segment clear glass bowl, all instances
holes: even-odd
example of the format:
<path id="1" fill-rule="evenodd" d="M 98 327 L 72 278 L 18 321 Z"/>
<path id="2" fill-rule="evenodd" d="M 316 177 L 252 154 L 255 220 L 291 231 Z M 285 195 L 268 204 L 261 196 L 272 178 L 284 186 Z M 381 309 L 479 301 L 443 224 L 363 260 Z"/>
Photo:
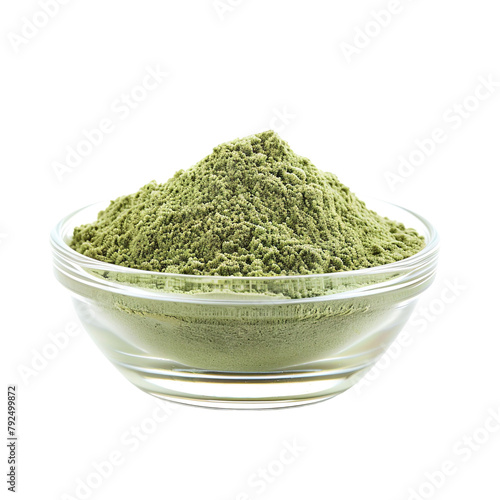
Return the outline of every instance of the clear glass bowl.
<path id="1" fill-rule="evenodd" d="M 391 344 L 410 316 L 419 294 L 429 287 L 434 277 L 438 251 L 438 237 L 434 228 L 423 218 L 403 208 L 372 199 L 368 207 L 417 230 L 426 238 L 426 247 L 414 256 L 395 263 L 356 271 L 314 275 L 261 278 L 198 276 L 142 271 L 105 263 L 79 254 L 69 247 L 74 227 L 94 220 L 107 203 L 95 204 L 75 212 L 61 220 L 51 233 L 55 276 L 71 293 L 76 310 L 86 330 L 105 355 L 128 380 L 147 393 L 173 401 L 217 408 L 270 408 L 292 406 L 324 400 L 345 391 L 364 375 Z"/>

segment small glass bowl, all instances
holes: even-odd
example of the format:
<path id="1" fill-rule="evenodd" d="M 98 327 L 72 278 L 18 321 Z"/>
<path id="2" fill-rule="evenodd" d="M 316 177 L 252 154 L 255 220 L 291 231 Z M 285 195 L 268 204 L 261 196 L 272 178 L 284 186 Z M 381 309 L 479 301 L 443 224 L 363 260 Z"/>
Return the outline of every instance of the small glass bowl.
<path id="1" fill-rule="evenodd" d="M 353 271 L 314 275 L 266 277 L 226 277 L 173 274 L 143 271 L 110 264 L 81 255 L 68 246 L 76 226 L 93 221 L 107 203 L 95 204 L 74 212 L 60 221 L 51 233 L 54 269 L 57 279 L 71 292 L 75 308 L 86 330 L 106 356 L 128 380 L 147 393 L 172 401 L 208 407 L 227 408 L 278 408 L 321 401 L 345 391 L 363 376 L 391 344 L 413 311 L 418 295 L 429 287 L 434 278 L 438 252 L 438 234 L 424 218 L 400 207 L 372 199 L 369 208 L 415 229 L 426 238 L 426 247 L 414 256 L 391 264 Z"/>

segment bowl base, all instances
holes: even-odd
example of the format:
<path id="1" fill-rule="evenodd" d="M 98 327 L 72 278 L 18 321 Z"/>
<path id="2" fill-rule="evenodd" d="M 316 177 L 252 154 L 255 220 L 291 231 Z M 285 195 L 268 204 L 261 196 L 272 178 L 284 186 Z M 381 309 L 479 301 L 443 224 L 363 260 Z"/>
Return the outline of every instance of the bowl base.
<path id="1" fill-rule="evenodd" d="M 357 382 L 372 366 L 362 365 L 348 370 L 330 369 L 303 370 L 262 373 L 252 373 L 169 370 L 147 370 L 115 361 L 115 365 L 126 377 L 132 383 L 145 392 L 159 398 L 173 402 L 208 408 L 223 409 L 277 409 L 316 403 L 329 399 L 345 391 Z"/>
<path id="2" fill-rule="evenodd" d="M 297 399 L 274 401 L 257 400 L 247 401 L 241 400 L 237 401 L 219 400 L 215 399 L 213 400 L 205 399 L 181 398 L 148 392 L 149 394 L 164 400 L 175 403 L 192 406 L 196 406 L 209 409 L 238 410 L 263 410 L 282 409 L 318 403 L 333 398 L 341 392 L 319 397 L 313 397 L 302 399 Z"/>

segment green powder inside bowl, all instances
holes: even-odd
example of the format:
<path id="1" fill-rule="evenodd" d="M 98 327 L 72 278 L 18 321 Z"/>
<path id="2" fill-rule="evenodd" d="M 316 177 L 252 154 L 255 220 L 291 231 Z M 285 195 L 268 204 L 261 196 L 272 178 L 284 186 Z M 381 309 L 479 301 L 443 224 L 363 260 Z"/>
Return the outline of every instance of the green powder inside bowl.
<path id="1" fill-rule="evenodd" d="M 152 181 L 134 194 L 118 198 L 99 214 L 97 221 L 75 228 L 71 247 L 86 256 L 110 263 L 143 270 L 182 274 L 225 276 L 269 276 L 319 274 L 354 270 L 392 263 L 411 256 L 425 247 L 424 239 L 417 232 L 372 211 L 331 173 L 319 171 L 307 158 L 299 156 L 272 130 L 216 146 L 211 154 L 186 171 L 179 171 L 163 185 Z"/>

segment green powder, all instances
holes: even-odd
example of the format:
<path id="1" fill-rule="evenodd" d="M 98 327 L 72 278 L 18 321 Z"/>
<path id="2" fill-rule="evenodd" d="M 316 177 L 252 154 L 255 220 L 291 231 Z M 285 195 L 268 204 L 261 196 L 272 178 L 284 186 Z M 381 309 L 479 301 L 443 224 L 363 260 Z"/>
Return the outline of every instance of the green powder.
<path id="1" fill-rule="evenodd" d="M 395 262 L 415 254 L 425 246 L 424 240 L 416 231 L 373 212 L 331 173 L 319 171 L 307 158 L 296 155 L 285 141 L 272 130 L 216 146 L 211 154 L 186 171 L 181 170 L 163 185 L 152 181 L 134 194 L 118 198 L 99 214 L 96 222 L 75 228 L 71 247 L 84 255 L 113 264 L 150 271 L 198 275 L 239 276 L 264 276 L 314 274 L 361 269 Z"/>

